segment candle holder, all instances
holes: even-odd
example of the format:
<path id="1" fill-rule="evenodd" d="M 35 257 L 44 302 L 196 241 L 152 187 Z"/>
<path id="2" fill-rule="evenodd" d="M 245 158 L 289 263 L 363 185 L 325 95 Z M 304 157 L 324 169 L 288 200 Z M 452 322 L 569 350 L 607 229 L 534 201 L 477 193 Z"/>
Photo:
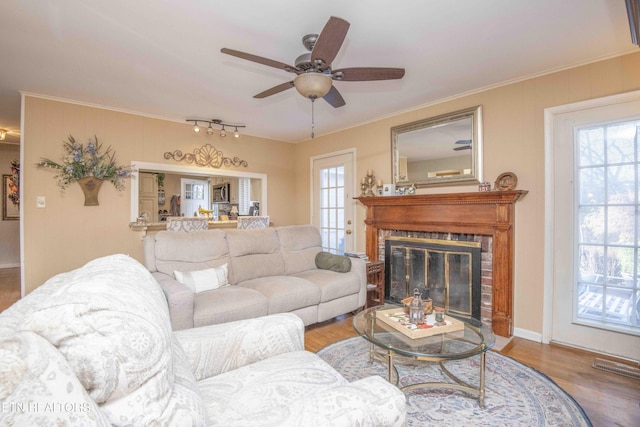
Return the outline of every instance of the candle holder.
<path id="1" fill-rule="evenodd" d="M 377 187 L 376 181 L 372 171 L 368 169 L 367 175 L 363 178 L 360 186 L 361 188 L 361 193 L 360 197 L 374 197 L 375 193 L 373 190 L 374 187 Z"/>

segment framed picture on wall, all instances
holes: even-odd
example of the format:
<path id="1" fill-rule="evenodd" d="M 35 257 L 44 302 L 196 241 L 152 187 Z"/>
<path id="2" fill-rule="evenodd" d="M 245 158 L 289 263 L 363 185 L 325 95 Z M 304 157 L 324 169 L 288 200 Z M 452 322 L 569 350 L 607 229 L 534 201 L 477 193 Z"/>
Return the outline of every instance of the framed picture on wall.
<path id="1" fill-rule="evenodd" d="M 5 220 L 19 220 L 19 204 L 14 204 L 13 195 L 17 193 L 17 187 L 13 181 L 13 175 L 3 175 L 2 178 L 3 185 L 2 204 L 2 208 L 3 212 L 2 219 Z"/>

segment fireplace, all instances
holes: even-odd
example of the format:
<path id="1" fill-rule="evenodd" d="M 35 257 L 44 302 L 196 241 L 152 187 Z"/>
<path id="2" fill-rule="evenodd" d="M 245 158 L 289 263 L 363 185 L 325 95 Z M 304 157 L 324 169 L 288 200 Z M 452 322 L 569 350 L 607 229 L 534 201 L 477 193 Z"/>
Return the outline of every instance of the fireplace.
<path id="1" fill-rule="evenodd" d="M 423 298 L 431 298 L 434 307 L 443 307 L 448 312 L 481 320 L 481 243 L 449 240 L 437 240 L 420 238 L 388 237 L 385 241 L 385 301 L 398 303 L 418 289 Z"/>
<path id="2" fill-rule="evenodd" d="M 362 197 L 357 199 L 367 208 L 365 223 L 366 227 L 366 253 L 370 260 L 380 260 L 379 235 L 381 231 L 400 231 L 408 233 L 421 232 L 431 233 L 471 235 L 473 240 L 483 240 L 482 247 L 487 246 L 488 256 L 485 260 L 484 250 L 482 256 L 483 282 L 485 269 L 489 272 L 492 286 L 488 313 L 494 333 L 504 337 L 510 337 L 513 333 L 513 294 L 515 203 L 529 192 L 522 190 L 509 191 L 497 191 L 378 197 Z M 483 294 L 481 312 L 485 303 Z"/>

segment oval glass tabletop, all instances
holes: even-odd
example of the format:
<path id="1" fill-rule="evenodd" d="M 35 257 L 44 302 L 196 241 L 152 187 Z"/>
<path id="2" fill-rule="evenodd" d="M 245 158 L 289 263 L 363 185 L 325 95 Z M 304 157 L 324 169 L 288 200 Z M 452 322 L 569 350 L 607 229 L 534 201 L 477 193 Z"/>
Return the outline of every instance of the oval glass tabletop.
<path id="1" fill-rule="evenodd" d="M 453 359 L 463 359 L 489 350 L 495 343 L 495 337 L 490 327 L 473 318 L 461 317 L 446 313 L 445 320 L 448 327 L 440 328 L 428 325 L 419 327 L 401 325 L 402 315 L 406 310 L 403 306 L 388 304 L 363 310 L 353 318 L 353 328 L 358 334 L 378 347 L 404 356 L 415 357 L 437 361 Z"/>

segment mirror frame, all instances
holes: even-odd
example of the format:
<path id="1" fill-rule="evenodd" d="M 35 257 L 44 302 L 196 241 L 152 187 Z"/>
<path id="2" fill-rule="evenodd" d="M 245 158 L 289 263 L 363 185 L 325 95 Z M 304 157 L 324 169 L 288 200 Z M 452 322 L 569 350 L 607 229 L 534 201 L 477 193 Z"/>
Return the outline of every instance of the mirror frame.
<path id="1" fill-rule="evenodd" d="M 162 163 L 153 163 L 138 161 L 132 161 L 131 165 L 134 171 L 130 180 L 131 196 L 130 221 L 135 222 L 139 214 L 138 210 L 139 206 L 139 184 L 138 173 L 141 171 L 162 172 L 176 174 L 182 174 L 196 176 L 218 176 L 244 178 L 261 179 L 261 185 L 262 199 L 260 202 L 260 207 L 261 215 L 268 216 L 267 185 L 267 175 L 262 173 L 228 170 L 212 170 L 200 167 L 181 165 L 173 165 Z"/>
<path id="2" fill-rule="evenodd" d="M 482 105 L 473 107 L 397 126 L 391 128 L 392 172 L 392 179 L 396 187 L 405 187 L 414 185 L 418 188 L 425 187 L 432 187 L 450 185 L 463 185 L 478 184 L 483 182 L 483 159 L 482 128 Z M 398 139 L 402 134 L 445 124 L 470 117 L 472 118 L 472 148 L 471 153 L 472 157 L 471 174 L 468 174 L 460 176 L 436 178 L 415 181 L 407 180 L 402 181 L 397 179 L 399 175 L 399 160 Z"/>

